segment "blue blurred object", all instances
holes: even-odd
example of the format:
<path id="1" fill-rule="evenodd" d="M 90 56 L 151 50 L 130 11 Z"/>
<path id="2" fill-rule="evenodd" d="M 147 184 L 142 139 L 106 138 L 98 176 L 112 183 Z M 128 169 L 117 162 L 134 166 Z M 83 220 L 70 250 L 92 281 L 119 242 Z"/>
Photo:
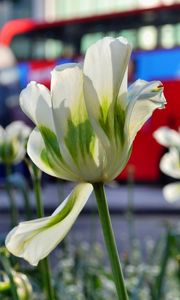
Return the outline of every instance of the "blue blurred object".
<path id="1" fill-rule="evenodd" d="M 19 76 L 19 81 L 21 89 L 25 87 L 28 83 L 28 78 L 29 66 L 27 62 L 22 62 L 24 63 L 20 63 L 17 65 Z"/>
<path id="2" fill-rule="evenodd" d="M 176 48 L 172 49 L 158 49 L 150 51 L 136 51 L 132 57 L 135 63 L 135 67 L 136 71 L 135 70 L 136 79 L 139 78 L 149 81 L 150 80 L 158 80 L 156 79 L 163 80 L 175 80 L 180 79 L 180 48 Z"/>

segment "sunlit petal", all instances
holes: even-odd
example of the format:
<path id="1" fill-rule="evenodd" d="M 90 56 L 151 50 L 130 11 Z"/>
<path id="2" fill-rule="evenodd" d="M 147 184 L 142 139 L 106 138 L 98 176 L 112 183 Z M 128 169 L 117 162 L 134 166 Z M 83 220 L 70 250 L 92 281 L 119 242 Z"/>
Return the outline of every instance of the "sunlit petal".
<path id="1" fill-rule="evenodd" d="M 6 239 L 6 246 L 9 251 L 16 256 L 21 257 L 28 261 L 32 265 L 36 266 L 40 260 L 44 258 L 59 244 L 69 231 L 88 199 L 92 191 L 92 185 L 87 183 L 82 183 L 77 186 L 72 192 L 55 211 L 52 216 L 34 220 L 32 221 L 22 222 L 9 233 Z"/>
<path id="2" fill-rule="evenodd" d="M 86 142 L 86 138 L 92 138 L 93 132 L 91 126 L 88 119 L 86 108 L 84 103 L 83 88 L 83 74 L 80 65 L 76 64 L 69 64 L 65 66 L 67 67 L 61 66 L 57 67 L 52 71 L 51 89 L 53 110 L 54 122 L 59 142 L 62 146 L 68 161 L 71 160 L 71 165 L 73 164 L 72 159 L 76 164 L 78 161 L 78 156 L 83 156 L 87 151 L 88 146 Z"/>
<path id="3" fill-rule="evenodd" d="M 51 101 L 50 93 L 49 90 L 43 85 L 37 83 L 33 81 L 29 83 L 25 89 L 23 89 L 20 95 L 20 105 L 25 114 L 37 125 L 44 125 L 54 130 L 53 120 L 51 106 L 52 108 Z"/>
<path id="4" fill-rule="evenodd" d="M 65 69 L 64 65 L 56 67 L 52 72 L 51 85 L 52 104 L 54 120 L 57 131 L 58 136 L 60 140 L 64 140 L 64 137 L 67 136 L 68 130 L 72 123 L 75 125 L 78 125 L 87 120 L 87 114 L 86 109 L 84 104 L 83 89 L 83 74 L 80 65 L 76 64 L 67 64 Z"/>
<path id="5" fill-rule="evenodd" d="M 87 51 L 84 63 L 84 92 L 87 109 L 90 119 L 95 130 L 105 146 L 108 146 L 108 141 L 111 140 L 114 130 L 114 112 L 118 97 L 120 98 L 127 88 L 127 84 L 123 81 L 124 77 L 127 78 L 127 67 L 131 51 L 131 48 L 126 39 L 122 38 L 115 39 L 113 38 L 107 37 L 92 45 Z M 121 107 L 121 103 L 118 99 L 118 107 L 123 108 L 124 106 L 124 98 L 123 103 Z M 120 89 L 122 84 L 122 90 Z"/>
<path id="6" fill-rule="evenodd" d="M 126 132 L 129 138 L 129 146 L 131 146 L 134 139 L 137 133 L 152 114 L 155 109 L 159 108 L 163 108 L 166 103 L 163 92 L 163 87 L 161 82 L 157 81 L 147 82 L 142 80 L 138 80 L 133 84 L 131 85 L 128 91 L 128 103 L 126 121 L 126 127 L 125 125 Z"/>
<path id="7" fill-rule="evenodd" d="M 101 159 L 104 155 L 104 151 L 102 146 L 94 131 L 90 122 L 88 116 L 84 100 L 83 89 L 83 75 L 81 66 L 78 64 L 68 64 L 68 65 L 55 68 L 52 73 L 52 84 L 51 88 L 54 122 L 59 140 L 65 160 L 70 163 L 71 169 L 82 178 L 86 181 L 95 181 L 96 178 L 103 177 L 103 172 L 99 165 L 102 165 Z"/>

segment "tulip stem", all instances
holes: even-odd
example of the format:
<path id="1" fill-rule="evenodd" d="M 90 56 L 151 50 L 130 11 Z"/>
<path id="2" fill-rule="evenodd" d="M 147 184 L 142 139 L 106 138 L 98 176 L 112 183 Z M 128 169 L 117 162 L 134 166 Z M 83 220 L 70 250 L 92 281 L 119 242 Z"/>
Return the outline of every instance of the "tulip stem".
<path id="1" fill-rule="evenodd" d="M 0 253 L 0 257 L 1 263 L 9 279 L 11 291 L 13 300 L 20 300 L 20 298 L 17 291 L 17 286 L 15 282 L 14 281 L 13 272 L 11 271 L 13 271 L 11 267 L 9 259 L 8 254 L 3 248 L 1 248 Z"/>
<path id="2" fill-rule="evenodd" d="M 12 228 L 17 225 L 18 221 L 18 213 L 15 201 L 13 194 L 12 186 L 11 185 L 8 178 L 12 173 L 11 166 L 8 164 L 6 164 L 6 179 L 5 186 L 9 201 L 10 209 L 11 225 Z"/>
<path id="3" fill-rule="evenodd" d="M 45 258 L 39 263 L 40 273 L 42 277 L 44 287 L 47 299 L 48 300 L 55 300 L 54 291 L 52 286 L 51 277 L 50 267 L 48 258 Z M 42 218 L 44 215 L 44 211 L 42 203 L 41 190 L 41 171 L 34 165 L 32 165 L 32 174 L 33 184 L 35 195 L 36 202 L 37 214 L 38 218 Z"/>
<path id="4" fill-rule="evenodd" d="M 113 231 L 107 201 L 106 196 L 104 191 L 104 187 L 102 183 L 97 183 L 93 185 L 96 198 L 100 220 L 102 227 L 105 242 L 111 265 L 114 281 L 115 284 L 118 297 L 118 300 L 129 300 L 126 288 L 122 271 L 119 257 L 117 248 Z"/>

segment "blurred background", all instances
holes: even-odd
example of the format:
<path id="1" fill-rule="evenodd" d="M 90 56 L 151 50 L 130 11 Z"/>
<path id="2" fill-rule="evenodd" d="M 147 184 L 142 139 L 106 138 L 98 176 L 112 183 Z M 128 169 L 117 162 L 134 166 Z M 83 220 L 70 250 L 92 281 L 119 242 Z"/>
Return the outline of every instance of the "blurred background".
<path id="1" fill-rule="evenodd" d="M 82 61 L 86 50 L 91 44 L 104 36 L 117 37 L 121 35 L 127 38 L 133 47 L 133 51 L 129 67 L 129 84 L 139 78 L 149 81 L 154 80 L 162 81 L 167 102 L 166 109 L 154 113 L 139 132 L 135 141 L 130 161 L 125 169 L 112 184 L 106 187 L 120 252 L 127 253 L 131 247 L 131 234 L 138 239 L 144 254 L 147 240 L 158 240 L 162 233 L 166 232 L 167 226 L 177 226 L 180 213 L 180 200 L 172 204 L 165 201 L 162 191 L 162 186 L 174 180 L 161 172 L 159 166 L 160 159 L 167 150 L 153 138 L 153 132 L 162 125 L 178 130 L 180 123 L 180 0 L 40 0 L 4 0 L 0 0 L 0 123 L 4 127 L 14 120 L 22 120 L 31 125 L 19 107 L 18 102 L 19 93 L 31 79 L 50 86 L 50 72 L 55 65 L 69 62 Z M 93 196 L 69 235 L 75 240 L 93 240 L 102 241 L 101 232 L 97 224 L 97 211 Z M 43 188 L 43 197 L 46 213 L 50 213 L 72 188 L 72 184 L 63 182 L 59 183 L 45 176 Z M 0 202 L 0 231 L 5 232 L 9 225 L 7 195 L 1 187 Z M 19 213 L 22 217 L 24 213 L 23 204 L 19 191 L 15 187 L 15 195 Z M 28 178 L 28 172 L 22 164 L 14 169 L 20 171 Z M 1 166 L 0 173 L 1 182 L 3 183 L 4 177 L 3 165 Z M 30 187 L 29 194 L 33 208 L 33 194 Z M 91 230 L 93 221 L 95 230 Z"/>
<path id="2" fill-rule="evenodd" d="M 164 111 L 156 112 L 139 133 L 135 142 L 132 155 L 129 164 L 134 166 L 134 176 L 138 182 L 161 182 L 166 179 L 159 169 L 159 161 L 165 150 L 153 139 L 152 134 L 158 127 L 166 125 L 177 130 L 180 124 L 180 113 L 177 108 L 179 104 L 180 85 L 179 81 L 180 71 L 180 0 L 151 0 L 147 1 L 135 0 L 121 1 L 115 0 L 111 1 L 105 0 L 73 1 L 69 0 L 63 1 L 57 0 L 51 1 L 45 0 L 23 1 L 19 0 L 9 1 L 0 1 L 0 81 L 1 85 L 0 110 L 1 123 L 4 127 L 13 120 L 25 118 L 18 105 L 18 94 L 27 84 L 31 79 L 42 83 L 49 87 L 50 81 L 50 72 L 55 65 L 73 61 L 81 61 L 87 48 L 93 43 L 104 36 L 111 36 L 116 37 L 120 35 L 126 36 L 133 47 L 133 51 L 129 68 L 129 84 L 138 78 L 146 80 L 161 80 L 165 87 L 165 95 L 168 101 L 168 105 Z M 127 167 L 119 177 L 122 181 L 127 179 Z M 147 154 L 142 156 L 142 149 Z"/>

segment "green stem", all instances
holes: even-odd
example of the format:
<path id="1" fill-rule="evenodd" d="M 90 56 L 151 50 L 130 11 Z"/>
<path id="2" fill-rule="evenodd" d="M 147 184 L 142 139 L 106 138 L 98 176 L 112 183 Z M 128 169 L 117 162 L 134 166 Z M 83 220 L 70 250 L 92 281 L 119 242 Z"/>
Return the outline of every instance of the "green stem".
<path id="1" fill-rule="evenodd" d="M 26 187 L 22 189 L 22 193 L 24 200 L 25 213 L 26 213 L 27 220 L 30 220 L 32 216 L 31 211 L 30 201 L 29 198 L 27 190 L 27 187 Z"/>
<path id="2" fill-rule="evenodd" d="M 46 258 L 39 262 L 40 271 L 42 278 L 47 300 L 53 300 L 55 299 L 54 292 L 51 281 L 50 268 L 48 258 Z M 35 195 L 37 211 L 37 214 L 38 218 L 42 218 L 44 215 L 44 211 L 42 203 L 41 194 L 41 174 L 39 169 L 34 165 L 32 167 L 32 174 L 33 184 Z"/>
<path id="3" fill-rule="evenodd" d="M 130 248 L 129 253 L 130 251 L 130 256 L 131 258 L 131 254 L 133 247 L 133 243 L 135 238 L 134 225 L 134 201 L 133 196 L 134 178 L 134 167 L 130 165 L 128 169 L 128 182 L 127 180 L 128 187 L 127 185 L 128 197 L 127 214 L 128 230 L 129 244 Z"/>
<path id="4" fill-rule="evenodd" d="M 168 231 L 166 239 L 166 242 L 162 257 L 160 265 L 160 272 L 156 280 L 155 285 L 155 290 L 156 294 L 155 296 L 155 300 L 159 300 L 164 298 L 162 296 L 163 290 L 163 284 L 166 272 L 168 262 L 170 254 L 170 249 L 171 237 L 171 233 Z"/>
<path id="5" fill-rule="evenodd" d="M 8 258 L 5 256 L 7 255 L 1 254 L 1 262 L 6 273 L 8 277 L 10 282 L 10 286 L 13 299 L 14 300 L 20 300 L 17 292 L 17 288 L 15 283 L 14 280 L 12 273 L 12 269 Z"/>
<path id="6" fill-rule="evenodd" d="M 101 223 L 107 250 L 109 257 L 111 265 L 114 280 L 117 292 L 118 298 L 120 300 L 129 300 L 126 288 L 122 271 L 119 257 L 117 248 L 113 231 L 109 212 L 107 201 L 104 190 L 103 184 L 101 183 L 98 183 L 94 184 L 94 189 L 97 202 L 99 215 Z"/>
<path id="7" fill-rule="evenodd" d="M 13 196 L 11 185 L 8 181 L 8 178 L 11 174 L 11 167 L 8 163 L 6 166 L 6 182 L 5 186 L 9 201 L 10 209 L 11 225 L 12 228 L 17 225 L 18 221 L 18 215 L 17 208 L 15 202 L 15 200 Z"/>

